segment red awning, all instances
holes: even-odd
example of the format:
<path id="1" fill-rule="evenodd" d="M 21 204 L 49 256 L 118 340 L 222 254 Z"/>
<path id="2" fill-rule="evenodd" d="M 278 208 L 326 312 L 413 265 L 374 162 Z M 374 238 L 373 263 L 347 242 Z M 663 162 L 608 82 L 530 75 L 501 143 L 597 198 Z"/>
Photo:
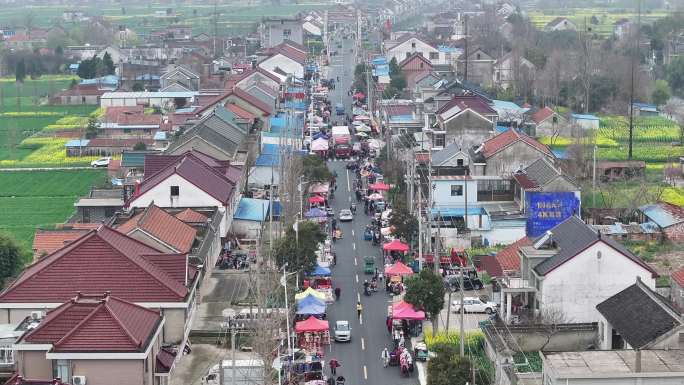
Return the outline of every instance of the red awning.
<path id="1" fill-rule="evenodd" d="M 317 332 L 326 331 L 330 328 L 327 320 L 321 320 L 311 315 L 309 318 L 303 321 L 296 322 L 295 329 L 296 333 L 311 332 Z"/>
<path id="2" fill-rule="evenodd" d="M 383 250 L 388 251 L 394 251 L 405 252 L 409 250 L 409 246 L 406 244 L 397 239 L 383 245 Z"/>
<path id="3" fill-rule="evenodd" d="M 388 191 L 390 188 L 391 187 L 387 184 L 380 182 L 379 183 L 375 183 L 368 186 L 369 189 L 371 190 L 384 191 Z"/>
<path id="4" fill-rule="evenodd" d="M 358 92 L 354 94 L 354 98 L 359 99 L 363 99 L 365 98 L 365 94 L 361 92 Z"/>
<path id="5" fill-rule="evenodd" d="M 388 276 L 404 276 L 411 275 L 414 273 L 412 269 L 403 263 L 399 261 L 394 264 L 389 266 L 385 268 L 385 274 Z"/>
<path id="6" fill-rule="evenodd" d="M 422 311 L 416 311 L 412 305 L 403 300 L 392 305 L 392 319 L 413 320 L 425 320 L 425 313 Z"/>
<path id="7" fill-rule="evenodd" d="M 325 201 L 325 199 L 319 195 L 315 195 L 308 198 L 309 203 L 324 203 Z"/>

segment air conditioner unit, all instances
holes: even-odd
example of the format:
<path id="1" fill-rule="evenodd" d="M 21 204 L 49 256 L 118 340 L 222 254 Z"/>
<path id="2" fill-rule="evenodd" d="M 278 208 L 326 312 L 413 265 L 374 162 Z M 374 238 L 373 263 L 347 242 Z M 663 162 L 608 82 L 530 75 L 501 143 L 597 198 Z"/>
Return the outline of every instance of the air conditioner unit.
<path id="1" fill-rule="evenodd" d="M 38 320 L 42 319 L 44 315 L 42 311 L 32 311 L 30 315 L 31 319 L 34 320 Z"/>
<path id="2" fill-rule="evenodd" d="M 72 384 L 75 385 L 86 385 L 86 377 L 84 376 L 72 376 Z"/>

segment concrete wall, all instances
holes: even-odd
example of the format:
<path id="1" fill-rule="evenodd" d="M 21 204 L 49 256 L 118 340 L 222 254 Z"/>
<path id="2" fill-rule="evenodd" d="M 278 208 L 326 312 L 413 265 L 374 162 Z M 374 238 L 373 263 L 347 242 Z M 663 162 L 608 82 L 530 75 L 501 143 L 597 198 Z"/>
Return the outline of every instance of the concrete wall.
<path id="1" fill-rule="evenodd" d="M 119 384 L 142 385 L 153 385 L 154 367 L 150 364 L 151 359 L 148 359 L 148 369 L 146 373 L 144 371 L 144 360 L 72 360 L 72 375 L 78 375 L 85 376 L 88 385 L 114 385 Z"/>
<path id="2" fill-rule="evenodd" d="M 434 183 L 436 187 L 433 193 L 433 199 L 436 208 L 441 206 L 450 207 L 464 207 L 466 195 L 465 187 L 467 184 L 468 205 L 474 205 L 477 201 L 477 180 L 471 180 L 467 181 L 463 180 L 435 180 Z M 451 196 L 451 186 L 454 185 L 462 186 L 464 193 L 460 196 Z"/>
<path id="3" fill-rule="evenodd" d="M 18 374 L 29 379 L 53 379 L 52 365 L 51 361 L 45 359 L 46 351 L 17 351 L 15 357 Z"/>
<path id="4" fill-rule="evenodd" d="M 138 240 L 147 245 L 164 253 L 175 253 L 179 251 L 173 249 L 152 237 L 140 230 L 136 229 L 132 232 L 127 235 Z"/>
<path id="5" fill-rule="evenodd" d="M 235 234 L 240 238 L 254 239 L 258 238 L 259 232 L 262 226 L 261 222 L 257 221 L 251 221 L 247 220 L 235 219 L 232 224 L 231 228 L 231 232 Z"/>
<path id="6" fill-rule="evenodd" d="M 182 341 L 186 325 L 186 309 L 164 309 L 163 312 L 165 319 L 163 330 L 163 339 L 165 343 L 179 343 Z"/>
<path id="7" fill-rule="evenodd" d="M 684 287 L 680 286 L 675 280 L 671 280 L 671 285 L 670 298 L 673 302 L 679 309 L 684 310 Z"/>
<path id="8" fill-rule="evenodd" d="M 269 21 L 264 24 L 265 35 L 261 42 L 263 44 L 263 48 L 269 48 L 277 45 L 283 42 L 285 39 L 293 41 L 300 44 L 303 44 L 303 38 L 304 34 L 301 21 L 283 21 L 283 24 L 279 21 Z M 290 35 L 286 37 L 283 32 L 287 29 L 291 31 Z"/>
<path id="9" fill-rule="evenodd" d="M 471 146 L 478 145 L 495 134 L 494 129 L 494 123 L 470 111 L 465 111 L 460 115 L 444 123 L 442 129 L 446 131 L 445 140 L 445 146 L 453 142 L 460 143 L 465 150 Z"/>
<path id="10" fill-rule="evenodd" d="M 387 60 L 388 62 L 392 60 L 392 58 L 396 58 L 398 64 L 402 61 L 409 55 L 415 53 L 420 53 L 424 57 L 429 60 L 430 58 L 430 52 L 438 53 L 439 51 L 433 47 L 420 40 L 416 38 L 411 38 L 403 43 L 395 47 L 390 48 L 387 52 Z M 415 48 L 411 47 L 414 42 L 415 44 Z"/>
<path id="11" fill-rule="evenodd" d="M 519 141 L 502 150 L 489 158 L 485 170 L 485 175 L 497 176 L 501 176 L 514 173 L 518 169 L 526 167 L 543 156 L 549 156 L 521 141 Z"/>
<path id="12" fill-rule="evenodd" d="M 650 289 L 655 289 L 655 280 L 647 270 L 603 242 L 595 244 L 546 275 L 543 279 L 541 286 L 541 292 L 538 297 L 540 301 L 540 309 L 548 308 L 561 309 L 565 316 L 564 322 L 598 322 L 601 314 L 596 310 L 596 305 L 633 284 L 638 276 Z M 601 257 L 596 257 L 600 251 Z"/>
<path id="13" fill-rule="evenodd" d="M 535 127 L 535 136 L 552 136 L 556 134 L 565 137 L 569 137 L 573 135 L 572 125 L 569 124 L 565 118 L 559 117 L 557 123 L 553 124 L 553 118 L 550 118 Z"/>

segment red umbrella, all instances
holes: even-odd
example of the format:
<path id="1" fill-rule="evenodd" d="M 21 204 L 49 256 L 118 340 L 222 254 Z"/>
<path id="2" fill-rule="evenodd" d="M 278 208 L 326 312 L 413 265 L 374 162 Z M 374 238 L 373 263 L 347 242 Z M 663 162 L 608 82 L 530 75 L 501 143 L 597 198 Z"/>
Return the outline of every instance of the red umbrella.
<path id="1" fill-rule="evenodd" d="M 394 264 L 389 266 L 385 268 L 385 274 L 388 276 L 400 276 L 411 275 L 414 273 L 412 269 L 406 265 L 399 261 Z"/>
<path id="2" fill-rule="evenodd" d="M 388 251 L 394 251 L 405 252 L 409 250 L 409 246 L 406 244 L 402 242 L 397 239 L 383 245 L 383 250 Z"/>
<path id="3" fill-rule="evenodd" d="M 319 195 L 315 195 L 308 198 L 309 203 L 318 203 L 316 204 L 324 203 L 325 201 L 325 199 Z"/>
<path id="4" fill-rule="evenodd" d="M 354 97 L 357 99 L 363 99 L 365 98 L 365 94 L 361 92 L 358 92 L 354 94 Z"/>
<path id="5" fill-rule="evenodd" d="M 378 182 L 370 185 L 367 187 L 371 190 L 383 191 L 387 191 L 391 188 L 390 187 L 389 185 L 382 182 Z"/>

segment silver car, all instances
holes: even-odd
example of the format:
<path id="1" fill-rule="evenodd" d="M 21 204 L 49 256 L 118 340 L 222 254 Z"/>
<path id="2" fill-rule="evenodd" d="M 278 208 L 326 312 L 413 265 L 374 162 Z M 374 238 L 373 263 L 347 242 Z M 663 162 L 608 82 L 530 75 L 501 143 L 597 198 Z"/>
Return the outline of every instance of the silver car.
<path id="1" fill-rule="evenodd" d="M 335 322 L 334 335 L 334 340 L 338 342 L 347 342 L 351 341 L 351 328 L 348 321 L 344 320 L 339 320 Z"/>
<path id="2" fill-rule="evenodd" d="M 348 209 L 344 209 L 339 212 L 339 219 L 341 222 L 348 221 L 352 221 L 353 219 L 353 213 Z"/>

